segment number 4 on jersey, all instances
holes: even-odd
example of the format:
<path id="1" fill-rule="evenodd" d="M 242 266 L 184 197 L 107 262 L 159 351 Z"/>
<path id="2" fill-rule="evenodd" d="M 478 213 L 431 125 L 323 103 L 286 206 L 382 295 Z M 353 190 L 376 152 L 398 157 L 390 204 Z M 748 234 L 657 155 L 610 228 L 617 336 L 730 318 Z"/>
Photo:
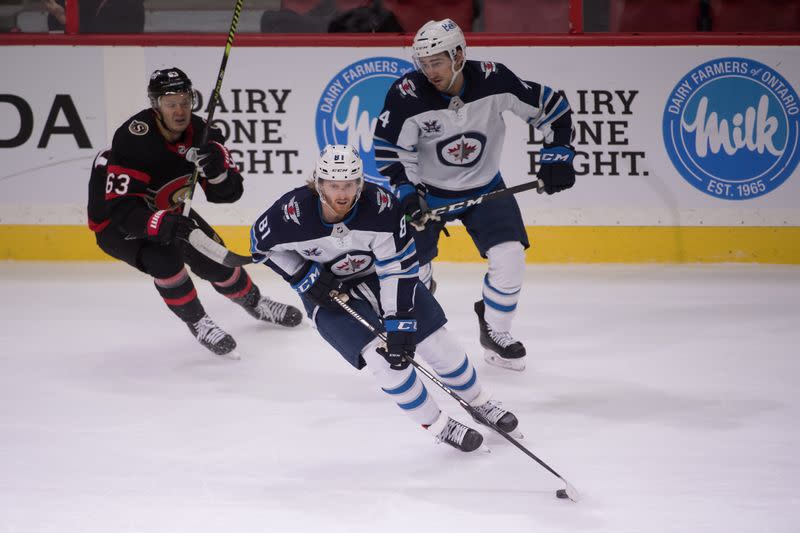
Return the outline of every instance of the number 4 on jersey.
<path id="1" fill-rule="evenodd" d="M 390 110 L 389 112 L 388 110 L 383 112 L 383 113 L 379 115 L 378 120 L 380 120 L 381 124 L 383 128 L 386 128 L 389 121 Z"/>

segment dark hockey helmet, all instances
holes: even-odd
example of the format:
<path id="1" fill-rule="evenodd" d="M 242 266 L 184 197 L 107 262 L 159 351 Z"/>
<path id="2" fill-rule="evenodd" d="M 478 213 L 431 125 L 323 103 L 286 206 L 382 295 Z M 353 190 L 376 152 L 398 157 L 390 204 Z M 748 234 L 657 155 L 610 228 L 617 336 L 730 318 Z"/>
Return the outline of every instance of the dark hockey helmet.
<path id="1" fill-rule="evenodd" d="M 193 96 L 193 90 L 192 83 L 188 76 L 181 70 L 175 67 L 170 68 L 155 70 L 151 76 L 148 84 L 147 91 L 148 96 L 153 107 L 158 107 L 158 101 L 159 97 L 170 94 L 175 94 L 188 93 Z"/>

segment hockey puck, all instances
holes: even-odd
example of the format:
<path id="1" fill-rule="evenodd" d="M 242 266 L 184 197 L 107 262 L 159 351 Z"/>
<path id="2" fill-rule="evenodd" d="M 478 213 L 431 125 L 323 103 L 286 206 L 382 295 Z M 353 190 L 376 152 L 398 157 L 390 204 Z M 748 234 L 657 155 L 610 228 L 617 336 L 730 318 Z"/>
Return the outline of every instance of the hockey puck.
<path id="1" fill-rule="evenodd" d="M 556 492 L 556 494 L 557 498 L 562 499 L 566 499 L 569 497 L 568 496 L 565 489 L 558 489 Z"/>

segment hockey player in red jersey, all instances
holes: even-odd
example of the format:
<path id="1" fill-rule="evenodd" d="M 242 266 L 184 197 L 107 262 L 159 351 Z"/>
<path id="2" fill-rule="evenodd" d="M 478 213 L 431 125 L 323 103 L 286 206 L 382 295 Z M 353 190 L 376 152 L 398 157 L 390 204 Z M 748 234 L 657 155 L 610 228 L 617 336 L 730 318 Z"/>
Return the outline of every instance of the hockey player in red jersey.
<path id="1" fill-rule="evenodd" d="M 93 164 L 89 187 L 88 222 L 102 251 L 153 277 L 156 289 L 170 310 L 182 320 L 201 344 L 216 354 L 238 359 L 235 340 L 207 315 L 198 297 L 186 265 L 199 277 L 210 282 L 216 291 L 235 302 L 256 319 L 289 327 L 297 326 L 303 318 L 298 309 L 272 300 L 262 295 L 245 270 L 223 266 L 196 251 L 184 240 L 190 231 L 197 228 L 221 243 L 222 239 L 193 209 L 187 218 L 180 213 L 188 191 L 188 181 L 197 165 L 199 172 L 198 185 L 202 188 L 208 201 L 216 203 L 233 203 L 243 194 L 243 178 L 224 145 L 223 136 L 217 128 L 211 128 L 207 144 L 198 147 L 206 124 L 202 118 L 192 113 L 193 91 L 190 79 L 178 67 L 154 71 L 150 79 L 147 91 L 151 106 L 128 119 L 115 132 L 111 149 L 100 153 Z"/>

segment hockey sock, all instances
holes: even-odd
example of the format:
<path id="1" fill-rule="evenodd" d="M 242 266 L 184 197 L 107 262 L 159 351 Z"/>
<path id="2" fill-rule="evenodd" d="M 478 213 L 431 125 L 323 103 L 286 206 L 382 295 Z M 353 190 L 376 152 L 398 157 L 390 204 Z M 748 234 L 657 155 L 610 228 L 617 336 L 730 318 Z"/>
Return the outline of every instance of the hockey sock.
<path id="1" fill-rule="evenodd" d="M 432 270 L 432 263 L 427 263 L 425 264 L 420 264 L 418 274 L 419 280 L 427 287 L 425 288 L 431 289 L 431 285 L 433 277 Z"/>
<path id="2" fill-rule="evenodd" d="M 205 314 L 204 309 L 197 296 L 197 292 L 184 266 L 176 275 L 166 278 L 154 278 L 154 283 L 157 290 L 171 311 L 177 315 L 183 321 L 189 323 L 194 323 L 201 319 Z"/>
<path id="3" fill-rule="evenodd" d="M 252 301 L 251 307 L 255 305 L 260 297 L 260 293 L 257 287 L 253 283 L 248 273 L 242 267 L 236 267 L 228 279 L 218 282 L 211 282 L 217 292 L 233 300 L 237 300 L 246 298 L 247 302 L 242 301 L 243 306 Z"/>
<path id="4" fill-rule="evenodd" d="M 414 367 L 410 366 L 402 370 L 392 370 L 387 361 L 375 350 L 381 342 L 377 339 L 365 347 L 362 355 L 381 389 L 407 414 L 417 423 L 424 426 L 430 425 L 438 418 L 440 410 L 437 404 L 418 375 Z"/>
<path id="5" fill-rule="evenodd" d="M 524 276 L 524 249 L 519 242 L 505 242 L 490 248 L 487 253 L 489 268 L 488 272 L 484 278 L 482 293 L 485 309 L 484 320 L 496 331 L 510 331 L 512 321 L 515 314 L 520 295 L 522 283 Z"/>
<path id="6" fill-rule="evenodd" d="M 475 369 L 464 350 L 448 331 L 443 326 L 429 336 L 417 346 L 417 354 L 429 364 L 438 375 L 442 382 L 468 402 L 472 402 L 481 392 L 481 385 Z"/>

